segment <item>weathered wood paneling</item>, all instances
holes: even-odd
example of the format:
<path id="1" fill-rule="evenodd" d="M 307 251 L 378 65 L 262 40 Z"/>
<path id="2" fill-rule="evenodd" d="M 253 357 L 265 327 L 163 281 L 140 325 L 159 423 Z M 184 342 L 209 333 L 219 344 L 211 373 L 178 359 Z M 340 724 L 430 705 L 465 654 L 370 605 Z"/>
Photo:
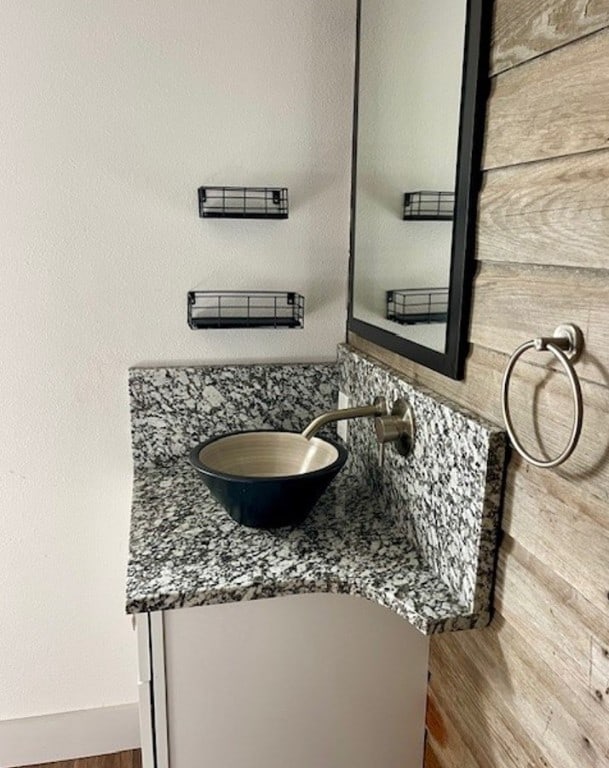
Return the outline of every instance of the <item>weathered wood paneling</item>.
<path id="1" fill-rule="evenodd" d="M 479 748 L 474 739 L 468 737 L 470 730 L 466 721 L 459 722 L 453 717 L 449 717 L 443 709 L 439 699 L 430 688 L 428 694 L 426 723 L 427 731 L 427 737 L 426 746 L 428 746 L 436 765 L 441 766 L 441 760 L 439 756 L 444 751 L 449 750 L 454 761 L 458 761 L 463 768 L 485 768 L 484 763 L 480 763 L 480 755 Z M 448 691 L 442 690 L 440 695 L 445 696 Z M 425 762 L 428 768 L 430 763 Z"/>
<path id="2" fill-rule="evenodd" d="M 561 267 L 544 267 L 493 262 L 482 263 L 475 282 L 471 337 L 473 343 L 509 354 L 521 344 L 537 335 L 551 335 L 554 329 L 563 322 L 572 322 L 579 326 L 585 335 L 585 353 L 576 366 L 581 378 L 607 386 L 609 381 L 609 271 L 576 269 Z M 542 365 L 544 358 L 551 359 L 549 354 L 531 352 L 527 359 Z"/>
<path id="3" fill-rule="evenodd" d="M 483 632 L 467 632 L 439 638 L 432 652 L 432 690 L 434 686 L 433 676 L 437 675 L 445 683 L 448 668 L 457 679 L 456 690 L 463 686 L 473 686 L 478 696 L 476 733 L 481 742 L 487 744 L 489 759 L 486 767 L 513 765 L 502 755 L 493 756 L 493 748 L 497 740 L 497 722 L 503 720 L 514 733 L 513 739 L 530 755 L 519 756 L 516 765 L 529 766 L 526 760 L 537 759 L 541 765 L 563 768 L 600 768 L 606 766 L 609 755 L 606 749 L 606 715 L 601 708 L 595 717 L 591 717 L 589 709 L 554 670 L 554 661 L 543 645 L 537 647 L 499 616 L 492 626 Z M 446 716 L 471 705 L 457 698 Z M 457 767 L 449 754 L 444 764 Z"/>
<path id="4" fill-rule="evenodd" d="M 536 745 L 527 732 L 526 725 L 512 715 L 504 706 L 498 707 L 495 692 L 503 680 L 503 672 L 496 683 L 490 679 L 490 670 L 481 670 L 471 664 L 467 650 L 462 647 L 462 638 L 461 634 L 439 638 L 432 643 L 430 665 L 432 671 L 430 683 L 430 695 L 441 703 L 441 713 L 444 723 L 454 722 L 459 738 L 466 742 L 471 753 L 481 768 L 516 766 L 530 768 L 549 768 L 544 745 Z M 441 767 L 461 768 L 459 747 L 447 739 L 445 745 L 438 744 L 430 734 L 430 739 Z M 484 632 L 495 633 L 495 627 Z"/>
<path id="5" fill-rule="evenodd" d="M 550 332 L 564 320 L 579 323 L 586 336 L 586 356 L 576 365 L 582 381 L 585 416 L 581 443 L 567 465 L 552 471 L 539 470 L 514 457 L 507 473 L 503 525 L 506 534 L 500 551 L 494 620 L 488 629 L 431 638 L 427 768 L 608 768 L 609 760 L 609 396 L 609 60 L 609 0 L 496 0 L 493 67 L 504 72 L 495 77 L 488 119 L 485 163 L 487 168 L 480 208 L 477 257 L 482 261 L 475 282 L 470 349 L 463 382 L 455 382 L 349 334 L 351 343 L 407 374 L 417 384 L 428 387 L 495 422 L 501 423 L 500 386 L 508 355 L 523 341 Z M 523 442 L 536 451 L 540 442 L 550 452 L 563 445 L 571 425 L 570 395 L 565 375 L 552 369 L 549 356 L 530 354 L 515 370 L 511 401 Z"/>
<path id="6" fill-rule="evenodd" d="M 545 662 L 559 681 L 569 680 L 568 690 L 555 693 L 566 708 L 575 713 L 609 758 L 609 730 L 603 721 L 609 713 L 605 699 L 605 690 L 609 681 L 609 659 L 595 658 L 596 678 L 607 680 L 601 689 L 592 683 L 591 673 L 593 649 L 609 650 L 609 625 L 605 610 L 602 614 L 573 587 L 536 559 L 514 540 L 507 538 L 501 553 L 497 587 L 496 607 L 508 626 L 525 638 L 540 662 Z M 549 680 L 548 672 L 544 669 L 544 676 Z"/>
<path id="7" fill-rule="evenodd" d="M 441 768 L 441 765 L 436 755 L 433 747 L 430 741 L 427 741 L 425 747 L 425 754 L 424 758 L 427 768 Z M 463 768 L 468 768 L 470 767 L 464 764 Z M 476 766 L 472 766 L 472 768 L 479 768 Z"/>
<path id="8" fill-rule="evenodd" d="M 606 268 L 609 249 L 609 149 L 586 154 L 495 170 L 486 174 L 480 202 L 477 258 L 483 260 L 593 268 Z M 587 223 L 582 227 L 582 217 Z"/>
<path id="9" fill-rule="evenodd" d="M 576 43 L 566 46 L 499 75 L 495 79 L 488 109 L 487 130 L 485 139 L 484 168 L 489 169 L 609 147 L 609 127 L 607 117 L 609 113 L 609 30 L 603 30 Z"/>
<path id="10" fill-rule="evenodd" d="M 553 473 L 531 467 L 516 455 L 512 460 L 508 472 L 503 513 L 503 529 L 539 560 L 583 595 L 604 616 L 604 620 L 609 626 L 609 511 L 607 503 L 592 495 L 583 493 L 580 485 Z"/>
<path id="11" fill-rule="evenodd" d="M 609 0 L 539 0 L 535 3 L 528 0 L 510 0 L 496 3 L 494 19 L 493 44 L 491 71 L 495 74 L 541 55 L 609 25 Z"/>

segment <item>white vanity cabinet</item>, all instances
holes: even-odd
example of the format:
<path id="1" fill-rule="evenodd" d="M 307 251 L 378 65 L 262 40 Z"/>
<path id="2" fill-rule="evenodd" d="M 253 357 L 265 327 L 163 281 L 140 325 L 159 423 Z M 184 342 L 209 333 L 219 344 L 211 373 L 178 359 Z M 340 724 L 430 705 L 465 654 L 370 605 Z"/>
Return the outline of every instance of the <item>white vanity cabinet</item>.
<path id="1" fill-rule="evenodd" d="M 505 451 L 504 432 L 421 389 L 353 349 L 342 346 L 337 365 L 233 366 L 223 368 L 131 369 L 134 480 L 125 609 L 138 617 L 143 768 L 418 768 L 422 765 L 429 634 L 485 627 L 489 623 Z M 281 432 L 301 408 L 312 414 L 326 411 L 336 380 L 353 404 L 369 402 L 376 393 L 398 395 L 413 405 L 418 426 L 413 454 L 405 457 L 388 449 L 379 468 L 374 430 L 360 419 L 349 424 L 349 461 L 306 519 L 297 526 L 266 530 L 237 525 L 211 496 L 187 460 L 194 435 L 222 434 L 262 420 Z"/>
<path id="2" fill-rule="evenodd" d="M 417 768 L 422 765 L 429 639 L 390 611 L 361 598 L 332 595 L 303 595 L 137 614 L 140 672 L 140 712 L 144 768 Z"/>

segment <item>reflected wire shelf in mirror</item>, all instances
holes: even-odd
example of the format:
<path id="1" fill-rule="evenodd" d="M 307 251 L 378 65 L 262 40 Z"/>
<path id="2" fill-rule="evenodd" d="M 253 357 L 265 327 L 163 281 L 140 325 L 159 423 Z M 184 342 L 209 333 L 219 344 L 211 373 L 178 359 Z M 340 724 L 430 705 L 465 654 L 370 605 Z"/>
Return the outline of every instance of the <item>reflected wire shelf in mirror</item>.
<path id="1" fill-rule="evenodd" d="M 432 288 L 389 290 L 386 294 L 386 319 L 405 325 L 424 323 L 446 323 L 448 315 L 448 287 L 442 288 Z"/>
<path id="2" fill-rule="evenodd" d="M 454 217 L 455 193 L 446 191 L 418 191 L 404 193 L 403 210 L 403 220 L 435 221 L 433 220 L 452 221 Z"/>
<path id="3" fill-rule="evenodd" d="M 304 327 L 304 296 L 294 292 L 244 291 L 190 291 L 187 298 L 187 317 L 189 327 L 193 329 L 216 329 L 261 328 L 288 329 Z"/>
<path id="4" fill-rule="evenodd" d="M 199 211 L 200 218 L 239 218 L 262 219 L 288 219 L 288 189 L 275 187 L 255 187 L 203 186 L 198 189 Z"/>

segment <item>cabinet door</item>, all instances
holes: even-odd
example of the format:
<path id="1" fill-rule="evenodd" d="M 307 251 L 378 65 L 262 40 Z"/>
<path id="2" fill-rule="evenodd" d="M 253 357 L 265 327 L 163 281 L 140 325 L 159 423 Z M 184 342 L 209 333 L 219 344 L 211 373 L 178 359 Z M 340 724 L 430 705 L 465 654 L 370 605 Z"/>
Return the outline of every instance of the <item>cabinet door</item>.
<path id="1" fill-rule="evenodd" d="M 170 611 L 164 613 L 166 696 L 170 768 L 416 768 L 422 765 L 428 648 L 428 640 L 395 614 L 360 598 L 330 595 L 306 595 Z"/>

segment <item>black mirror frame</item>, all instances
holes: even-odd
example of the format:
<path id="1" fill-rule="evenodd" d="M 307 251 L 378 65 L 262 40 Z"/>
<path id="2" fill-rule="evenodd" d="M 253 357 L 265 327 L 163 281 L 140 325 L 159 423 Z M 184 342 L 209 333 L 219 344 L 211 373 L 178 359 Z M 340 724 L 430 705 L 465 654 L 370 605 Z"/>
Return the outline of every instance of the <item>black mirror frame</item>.
<path id="1" fill-rule="evenodd" d="M 475 269 L 475 249 L 478 199 L 482 180 L 481 166 L 487 101 L 490 90 L 489 66 L 492 20 L 492 0 L 468 0 L 467 6 L 458 145 L 455 208 L 452 243 L 446 345 L 443 353 L 421 345 L 353 317 L 353 290 L 355 247 L 355 220 L 357 165 L 358 104 L 361 13 L 361 0 L 357 0 L 357 13 L 352 158 L 350 244 L 349 277 L 349 300 L 347 329 L 367 340 L 454 379 L 462 379 L 467 348 L 472 285 Z"/>

